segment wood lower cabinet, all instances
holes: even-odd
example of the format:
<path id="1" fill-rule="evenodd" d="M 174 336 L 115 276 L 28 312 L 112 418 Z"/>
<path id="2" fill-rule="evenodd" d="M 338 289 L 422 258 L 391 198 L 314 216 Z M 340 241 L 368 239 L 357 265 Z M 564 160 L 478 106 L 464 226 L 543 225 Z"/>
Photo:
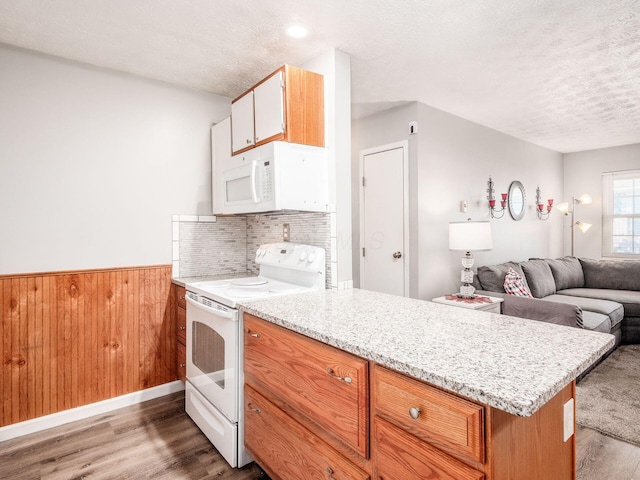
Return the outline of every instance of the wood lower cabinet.
<path id="1" fill-rule="evenodd" d="M 186 290 L 184 287 L 173 284 L 174 292 L 175 317 L 176 325 L 176 367 L 177 377 L 184 382 L 186 379 Z"/>
<path id="2" fill-rule="evenodd" d="M 563 428 L 565 404 L 575 397 L 575 381 L 568 385 L 530 417 L 519 417 L 471 400 L 365 360 L 245 313 L 245 443 L 248 450 L 272 478 L 292 479 L 305 478 L 374 478 L 380 480 L 402 479 L 463 480 L 575 480 L 575 434 L 565 441 Z"/>
<path id="3" fill-rule="evenodd" d="M 245 386 L 245 445 L 257 461 L 269 474 L 274 479 L 292 480 L 307 479 L 339 479 L 366 480 L 371 477 L 339 454 L 320 438 L 290 417 L 249 386 Z"/>

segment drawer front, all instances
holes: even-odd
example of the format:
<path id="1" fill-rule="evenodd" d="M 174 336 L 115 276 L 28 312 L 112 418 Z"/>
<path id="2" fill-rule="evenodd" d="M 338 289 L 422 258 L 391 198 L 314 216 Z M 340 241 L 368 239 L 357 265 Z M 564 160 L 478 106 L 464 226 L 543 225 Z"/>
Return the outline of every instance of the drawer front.
<path id="1" fill-rule="evenodd" d="M 183 287 L 176 285 L 175 288 L 175 293 L 176 305 L 181 308 L 186 309 L 186 289 Z"/>
<path id="2" fill-rule="evenodd" d="M 366 480 L 371 477 L 336 452 L 318 437 L 293 420 L 249 386 L 245 386 L 245 445 L 248 451 L 269 474 L 274 479 L 279 478 L 284 480 L 315 479 L 343 479 Z"/>
<path id="3" fill-rule="evenodd" d="M 484 433 L 484 410 L 482 406 L 445 392 L 432 386 L 377 365 L 373 367 L 372 384 L 373 408 L 375 412 L 397 424 L 413 434 L 436 445 L 448 447 L 472 460 L 483 463 L 485 456 Z"/>
<path id="4" fill-rule="evenodd" d="M 176 310 L 176 337 L 178 341 L 186 345 L 186 309 L 178 307 Z"/>
<path id="5" fill-rule="evenodd" d="M 377 417 L 375 417 L 373 426 L 374 478 L 382 480 L 403 479 L 458 480 L 481 480 L 485 478 L 484 474 L 447 455 L 423 441 L 416 438 L 404 431 Z"/>
<path id="6" fill-rule="evenodd" d="M 245 330 L 244 339 L 245 355 L 245 382 L 250 385 L 259 385 L 261 389 L 267 389 L 270 395 L 290 406 L 305 417 L 322 431 L 365 458 L 368 458 L 368 417 L 369 413 L 368 380 L 368 362 L 360 358 L 247 314 L 244 315 Z"/>
<path id="7" fill-rule="evenodd" d="M 177 358 L 177 376 L 180 380 L 185 381 L 186 379 L 186 346 L 182 343 L 178 342 L 176 350 Z"/>

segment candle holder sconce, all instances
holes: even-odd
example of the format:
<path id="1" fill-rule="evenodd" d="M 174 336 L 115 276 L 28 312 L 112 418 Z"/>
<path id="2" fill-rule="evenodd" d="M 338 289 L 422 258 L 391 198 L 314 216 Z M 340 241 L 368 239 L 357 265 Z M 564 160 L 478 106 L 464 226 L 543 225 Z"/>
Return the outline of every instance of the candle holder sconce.
<path id="1" fill-rule="evenodd" d="M 501 208 L 496 208 L 496 200 L 494 194 L 495 194 L 494 183 L 490 176 L 487 185 L 488 185 L 487 192 L 487 199 L 489 203 L 490 217 L 498 219 L 504 216 L 507 205 L 508 195 L 507 193 L 502 193 L 500 202 Z"/>

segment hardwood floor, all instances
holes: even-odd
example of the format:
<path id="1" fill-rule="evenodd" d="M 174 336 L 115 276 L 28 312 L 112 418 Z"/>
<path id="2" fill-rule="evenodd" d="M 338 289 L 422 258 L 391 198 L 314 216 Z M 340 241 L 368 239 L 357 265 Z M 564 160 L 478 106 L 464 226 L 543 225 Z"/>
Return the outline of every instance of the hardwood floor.
<path id="1" fill-rule="evenodd" d="M 180 392 L 171 395 L 56 428 L 0 443 L 0 477 L 13 480 L 146 479 L 195 479 L 270 480 L 255 463 L 241 469 L 231 469 L 184 412 L 184 393 Z M 577 426 L 577 480 L 640 480 L 640 448 L 601 434 L 593 430 Z"/>
<path id="2" fill-rule="evenodd" d="M 174 394 L 38 433 L 0 443 L 0 478 L 13 480 L 128 479 L 197 479 L 270 480 L 254 462 L 243 469 L 231 469 L 184 411 L 184 392 Z"/>

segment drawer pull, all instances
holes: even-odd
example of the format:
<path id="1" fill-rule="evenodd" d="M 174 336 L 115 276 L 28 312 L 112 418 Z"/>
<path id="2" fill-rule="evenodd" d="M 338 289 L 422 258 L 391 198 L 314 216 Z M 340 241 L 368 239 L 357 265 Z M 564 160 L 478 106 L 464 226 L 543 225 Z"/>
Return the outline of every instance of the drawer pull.
<path id="1" fill-rule="evenodd" d="M 256 408 L 252 407 L 251 401 L 250 403 L 249 401 L 247 405 L 249 409 L 256 413 L 261 413 L 261 410 L 258 408 Z"/>
<path id="2" fill-rule="evenodd" d="M 351 377 L 346 376 L 344 377 L 339 376 L 335 374 L 335 373 L 331 368 L 327 368 L 327 373 L 334 378 L 342 381 L 348 384 L 350 384 L 353 382 L 352 381 Z"/>
<path id="3" fill-rule="evenodd" d="M 179 330 L 183 331 L 187 328 L 185 326 L 181 326 L 180 325 Z"/>
<path id="4" fill-rule="evenodd" d="M 420 408 L 415 407 L 411 407 L 409 410 L 409 415 L 410 413 L 411 418 L 415 419 L 419 419 L 418 418 L 421 412 Z"/>
<path id="5" fill-rule="evenodd" d="M 180 363 L 179 366 L 181 368 L 185 368 L 186 366 L 186 364 L 184 363 Z"/>
<path id="6" fill-rule="evenodd" d="M 181 295 L 180 294 L 179 299 L 183 301 L 186 300 L 185 295 Z"/>
<path id="7" fill-rule="evenodd" d="M 246 332 L 251 336 L 255 338 L 260 338 L 260 334 L 258 333 L 252 333 L 250 329 L 247 329 Z"/>
<path id="8" fill-rule="evenodd" d="M 327 472 L 329 476 L 328 475 L 329 480 L 336 480 L 334 476 L 333 475 L 333 471 L 331 467 L 327 467 Z"/>

